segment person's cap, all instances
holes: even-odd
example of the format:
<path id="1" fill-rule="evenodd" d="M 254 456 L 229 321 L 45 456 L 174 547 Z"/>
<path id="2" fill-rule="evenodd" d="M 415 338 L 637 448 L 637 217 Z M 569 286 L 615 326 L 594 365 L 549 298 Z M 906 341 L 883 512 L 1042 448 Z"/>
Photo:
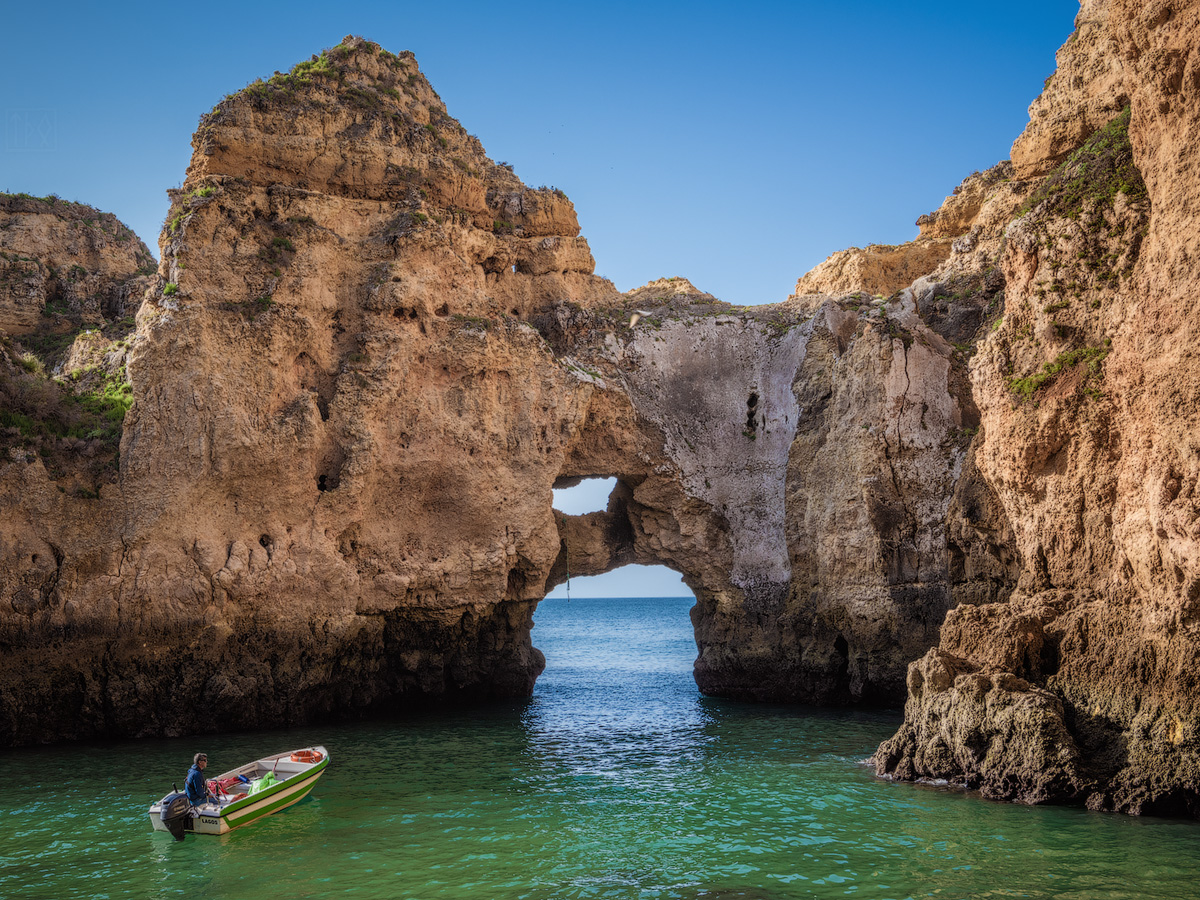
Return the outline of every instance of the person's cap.
<path id="1" fill-rule="evenodd" d="M 207 761 L 207 753 L 197 753 L 194 758 L 194 764 L 198 764 L 201 760 Z"/>

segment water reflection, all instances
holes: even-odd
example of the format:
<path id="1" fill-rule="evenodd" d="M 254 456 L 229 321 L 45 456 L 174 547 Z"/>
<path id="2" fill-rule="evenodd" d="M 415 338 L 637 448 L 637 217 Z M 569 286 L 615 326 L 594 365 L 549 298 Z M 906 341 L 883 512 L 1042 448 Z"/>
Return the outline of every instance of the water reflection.
<path id="1" fill-rule="evenodd" d="M 756 706 L 701 697 L 690 676 L 695 652 L 685 602 L 576 601 L 539 608 L 536 638 L 550 665 L 528 702 L 422 714 L 392 722 L 191 739 L 0 752 L 0 897 L 241 898 L 351 897 L 480 900 L 587 898 L 718 900 L 845 897 L 1185 898 L 1197 895 L 1193 874 L 1200 869 L 1200 829 L 1193 824 L 987 803 L 962 793 L 879 781 L 860 761 L 896 727 L 897 715 Z M 315 742 L 329 746 L 334 761 L 309 800 L 222 838 L 191 838 L 180 844 L 150 831 L 145 810 L 204 748 L 219 770 L 257 754 Z"/>
<path id="2" fill-rule="evenodd" d="M 690 676 L 695 649 L 689 633 L 678 628 L 665 632 L 657 625 L 664 609 L 626 600 L 577 600 L 570 604 L 563 601 L 544 601 L 538 613 L 537 643 L 547 657 L 547 670 L 521 720 L 532 756 L 546 767 L 600 780 L 615 777 L 642 779 L 651 771 L 658 780 L 696 756 L 712 738 L 706 731 L 708 714 Z M 660 602 L 685 621 L 690 600 L 676 598 Z"/>

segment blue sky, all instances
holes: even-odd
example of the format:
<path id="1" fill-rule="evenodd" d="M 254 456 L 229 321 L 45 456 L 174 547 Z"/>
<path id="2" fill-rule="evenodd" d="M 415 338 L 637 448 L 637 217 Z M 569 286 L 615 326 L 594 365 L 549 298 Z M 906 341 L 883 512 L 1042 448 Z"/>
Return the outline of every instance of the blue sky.
<path id="1" fill-rule="evenodd" d="M 0 84 L 0 190 L 59 195 L 116 213 L 154 249 L 168 205 L 165 190 L 182 183 L 198 118 L 229 92 L 311 56 L 349 34 L 360 34 L 394 51 L 410 49 L 454 116 L 481 139 L 493 160 L 510 162 L 527 185 L 556 185 L 572 197 L 601 273 L 626 291 L 659 276 L 683 276 L 730 303 L 753 304 L 784 300 L 800 275 L 838 249 L 875 242 L 897 243 L 916 236 L 915 218 L 935 208 L 965 175 L 1005 158 L 1073 25 L 1076 0 L 1015 0 L 1001 5 L 954 2 L 610 2 L 300 3 L 9 4 L 4 13 L 6 77 Z M 649 575 L 616 572 L 594 590 L 638 595 L 660 591 Z"/>
<path id="2" fill-rule="evenodd" d="M 899 242 L 915 236 L 915 218 L 937 206 L 962 177 L 1006 157 L 1079 8 L 1074 0 L 1016 0 L 1002 5 L 955 2 L 854 2 L 430 3 L 289 3 L 9 4 L 5 12 L 6 77 L 0 85 L 4 130 L 0 151 L 0 190 L 58 194 L 115 212 L 157 252 L 157 236 L 168 205 L 164 190 L 182 182 L 198 117 L 228 93 L 336 43 L 347 33 L 361 34 L 394 51 L 410 48 L 455 117 L 481 138 L 493 159 L 511 162 L 527 184 L 559 186 L 573 199 L 601 272 L 626 291 L 656 277 L 681 275 L 732 303 L 776 302 L 787 296 L 799 276 L 836 249 L 873 242 Z"/>

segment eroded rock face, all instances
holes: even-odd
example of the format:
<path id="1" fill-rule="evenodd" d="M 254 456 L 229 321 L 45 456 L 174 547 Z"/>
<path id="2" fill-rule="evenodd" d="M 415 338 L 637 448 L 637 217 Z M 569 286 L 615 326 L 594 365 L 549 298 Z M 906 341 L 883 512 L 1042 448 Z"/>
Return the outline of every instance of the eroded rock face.
<path id="1" fill-rule="evenodd" d="M 973 423 L 957 350 L 923 324 L 907 291 L 886 300 L 820 297 L 758 310 L 737 310 L 671 278 L 622 296 L 596 275 L 569 201 L 556 191 L 526 189 L 450 117 L 411 59 L 352 38 L 312 61 L 227 99 L 202 121 L 185 185 L 172 196 L 157 287 L 141 309 L 128 363 L 135 401 L 124 422 L 119 481 L 85 502 L 65 495 L 36 459 L 3 469 L 7 503 L 0 570 L 13 601 L 1 610 L 0 740 L 11 744 L 66 737 L 204 731 L 218 706 L 222 728 L 260 727 L 429 701 L 527 694 L 543 663 L 528 630 L 533 606 L 558 579 L 634 561 L 668 563 L 696 590 L 697 680 L 709 692 L 766 699 L 894 701 L 902 691 L 904 664 L 932 644 L 952 598 L 944 520 Z M 551 511 L 553 485 L 588 475 L 616 475 L 620 482 L 608 513 L 569 520 Z"/>
<path id="2" fill-rule="evenodd" d="M 21 194 L 0 194 L 0 331 L 20 335 L 56 327 L 66 331 L 71 322 L 96 325 L 135 312 L 147 283 L 139 277 L 152 271 L 154 261 L 144 244 L 114 215 L 54 197 L 38 198 Z"/>
<path id="3" fill-rule="evenodd" d="M 1030 122 L 1012 146 L 1011 156 L 1017 178 L 1027 179 L 1047 174 L 1090 135 L 1114 117 L 1130 102 L 1133 76 L 1126 56 L 1119 48 L 1117 35 L 1120 13 L 1112 0 L 1081 0 L 1081 7 L 1075 21 L 1075 30 L 1056 54 L 1056 71 L 1047 78 L 1045 89 L 1029 108 Z"/>
<path id="4" fill-rule="evenodd" d="M 595 277 L 569 201 L 550 190 L 529 191 L 450 119 L 412 60 L 355 40 L 267 85 L 257 85 L 219 104 L 196 136 L 196 155 L 164 229 L 159 290 L 142 308 L 128 365 L 136 402 L 125 419 L 120 482 L 84 504 L 63 499 L 38 461 L 5 467 L 12 514 L 4 519 L 4 582 L 36 593 L 0 612 L 5 644 L 0 740 L 9 743 L 91 735 L 177 733 L 210 728 L 213 703 L 226 710 L 223 727 L 278 724 L 427 697 L 527 694 L 543 662 L 529 642 L 530 615 L 559 549 L 549 493 L 591 388 L 553 360 L 544 340 L 522 317 L 540 304 L 614 298 L 612 284 Z"/>
<path id="5" fill-rule="evenodd" d="M 1016 179 L 1012 163 L 1006 160 L 983 172 L 976 172 L 964 179 L 935 211 L 921 216 L 915 221 L 920 230 L 918 238 L 901 245 L 870 245 L 836 252 L 798 280 L 791 302 L 804 302 L 805 295 L 864 293 L 888 296 L 925 278 L 931 284 L 995 268 L 1004 228 L 1033 186 L 1029 181 Z M 966 341 L 973 336 L 974 328 L 955 340 Z M 961 290 L 953 298 L 957 307 L 963 298 Z M 924 308 L 921 313 L 927 320 L 931 318 Z"/>
<path id="6" fill-rule="evenodd" d="M 136 401 L 124 422 L 119 482 L 76 497 L 33 455 L 0 468 L 0 742 L 206 730 L 217 706 L 225 728 L 286 724 L 436 700 L 525 694 L 543 665 L 528 632 L 534 606 L 556 582 L 633 562 L 669 564 L 696 593 L 697 681 L 705 691 L 737 697 L 838 703 L 908 698 L 904 727 L 875 754 L 878 770 L 896 777 L 954 778 L 992 797 L 1137 812 L 1197 814 L 1200 572 L 1196 376 L 1200 106 L 1195 97 L 1200 13 L 1183 3 L 1087 3 L 1013 161 L 967 178 L 897 259 L 921 277 L 849 256 L 778 307 L 732 308 L 675 277 L 621 295 L 595 275 L 567 198 L 521 185 L 448 115 L 411 60 L 357 39 L 221 103 L 197 132 L 193 161 L 164 231 L 158 288 L 142 308 L 128 363 Z M 551 488 L 591 475 L 619 480 L 607 511 L 569 518 L 551 510 Z"/>
<path id="7" fill-rule="evenodd" d="M 942 237 L 927 237 L 923 236 L 903 245 L 885 245 L 873 244 L 863 248 L 852 248 L 836 252 L 799 279 L 793 293 L 793 298 L 800 298 L 806 295 L 845 294 L 862 291 L 872 295 L 889 296 L 939 266 L 949 256 L 952 240 Z"/>
<path id="8" fill-rule="evenodd" d="M 113 215 L 55 197 L 0 194 L 0 460 L 19 462 L 39 458 L 62 493 L 93 497 L 100 485 L 116 482 L 121 419 L 131 399 L 124 365 L 134 330 L 134 314 L 152 280 L 153 260 L 143 243 Z M 28 607 L 27 597 L 16 605 Z"/>
<path id="9" fill-rule="evenodd" d="M 1117 3 L 1106 9 L 1107 48 L 1088 57 L 1105 71 L 1122 71 L 1133 118 L 1118 116 L 1076 155 L 1071 176 L 1094 164 L 1085 194 L 1070 202 L 1052 194 L 1007 229 L 1003 263 L 1007 296 L 1004 323 L 981 347 L 970 374 L 983 422 L 974 460 L 1006 512 L 1020 569 L 1019 587 L 1007 604 L 957 610 L 948 617 L 939 646 L 911 669 L 905 727 L 875 756 L 878 769 L 906 777 L 936 774 L 981 784 L 991 796 L 1031 801 L 1064 800 L 1135 813 L 1197 815 L 1196 689 L 1200 635 L 1191 624 L 1196 590 L 1196 424 L 1195 305 L 1183 299 L 1196 289 L 1196 150 L 1200 111 L 1192 78 L 1200 12 L 1186 5 Z M 1121 175 L 1122 189 L 1092 191 L 1112 175 L 1112 147 L 1124 120 L 1145 188 Z M 1047 170 L 1072 147 L 1066 131 L 1040 145 L 1031 140 L 1036 121 L 1022 139 L 1035 157 L 1027 171 Z M 1041 106 L 1092 115 L 1093 102 L 1075 97 L 1076 81 L 1055 96 L 1056 75 Z M 1005 704 L 975 702 L 979 678 L 1008 679 Z M 987 754 L 981 749 L 1007 733 L 1021 751 Z M 939 667 L 947 673 L 941 680 L 921 677 Z M 943 664 L 950 657 L 964 661 L 957 669 Z"/>
<path id="10" fill-rule="evenodd" d="M 556 348 L 596 378 L 613 405 L 630 405 L 643 445 L 615 449 L 613 415 L 589 418 L 570 450 L 565 476 L 616 475 L 620 483 L 607 513 L 562 518 L 565 558 L 550 579 L 599 572 L 624 562 L 665 563 L 680 571 L 698 598 L 692 615 L 700 653 L 694 671 L 702 691 L 728 696 L 812 702 L 888 702 L 900 694 L 906 660 L 932 644 L 951 600 L 944 523 L 951 492 L 963 460 L 969 422 L 951 384 L 954 350 L 921 322 L 907 292 L 893 302 L 825 299 L 814 314 L 792 305 L 736 313 L 704 295 L 679 293 L 677 284 L 657 282 L 635 292 L 624 313 L 582 312 L 562 324 Z M 623 322 L 633 307 L 644 313 L 631 329 Z"/>

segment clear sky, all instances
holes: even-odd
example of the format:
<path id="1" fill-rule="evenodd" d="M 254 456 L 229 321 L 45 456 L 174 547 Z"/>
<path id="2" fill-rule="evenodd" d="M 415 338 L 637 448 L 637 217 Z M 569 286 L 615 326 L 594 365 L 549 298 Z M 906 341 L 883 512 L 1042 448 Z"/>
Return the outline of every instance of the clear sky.
<path id="1" fill-rule="evenodd" d="M 944 0 L 851 2 L 547 2 L 279 2 L 263 4 L 217 1 L 205 3 L 8 3 L 4 10 L 6 76 L 0 82 L 0 190 L 59 195 L 116 213 L 157 253 L 157 237 L 168 206 L 165 190 L 182 183 L 198 118 L 227 94 L 358 33 L 393 51 L 411 50 L 454 116 L 481 139 L 493 160 L 511 162 L 526 184 L 559 186 L 572 198 L 601 273 L 626 291 L 657 277 L 678 275 L 734 304 L 782 301 L 800 275 L 838 249 L 875 242 L 898 243 L 916 236 L 915 218 L 935 208 L 963 177 L 1005 158 L 1073 25 L 1077 0 L 1014 0 L 1000 5 Z M 677 575 L 661 568 L 629 567 L 596 580 L 575 579 L 574 596 L 687 594 Z"/>
<path id="2" fill-rule="evenodd" d="M 559 2 L 324 2 L 218 3 L 8 3 L 4 12 L 6 74 L 0 85 L 4 129 L 0 146 L 0 190 L 58 194 L 115 212 L 157 252 L 157 237 L 168 206 L 164 189 L 181 184 L 197 119 L 227 93 L 292 65 L 354 32 L 396 51 L 410 48 L 455 117 L 482 140 L 493 160 L 511 162 L 527 184 L 559 186 L 573 199 L 600 272 L 626 291 L 656 277 L 680 275 L 733 304 L 784 300 L 799 276 L 836 249 L 874 242 L 901 242 L 916 235 L 916 217 L 936 207 L 965 175 L 1004 159 L 1074 22 L 1076 0 L 1018 0 L 996 5 L 944 0 L 869 2 Z"/>

